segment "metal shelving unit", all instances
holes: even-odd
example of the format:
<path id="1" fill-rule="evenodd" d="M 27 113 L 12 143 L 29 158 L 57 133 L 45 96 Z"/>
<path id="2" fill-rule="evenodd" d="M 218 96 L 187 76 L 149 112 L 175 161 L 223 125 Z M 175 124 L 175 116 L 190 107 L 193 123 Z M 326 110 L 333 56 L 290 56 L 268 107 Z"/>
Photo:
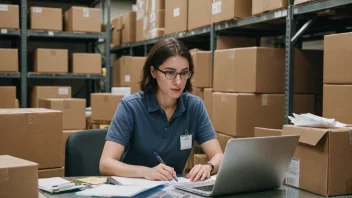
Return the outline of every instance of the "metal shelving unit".
<path id="1" fill-rule="evenodd" d="M 93 7 L 102 2 L 103 23 L 106 23 L 106 31 L 101 33 L 79 33 L 63 32 L 41 31 L 32 31 L 27 29 L 28 17 L 28 0 L 19 0 L 20 14 L 20 30 L 10 30 L 0 29 L 0 36 L 14 36 L 19 37 L 19 72 L 12 74 L 0 74 L 0 78 L 20 79 L 20 106 L 23 108 L 27 107 L 28 101 L 28 81 L 34 79 L 69 79 L 86 80 L 87 87 L 89 88 L 89 92 L 87 96 L 92 92 L 92 88 L 94 85 L 93 80 L 104 80 L 105 84 L 104 91 L 108 92 L 111 88 L 110 82 L 110 61 L 105 61 L 110 59 L 110 0 L 76 0 L 72 1 L 66 0 L 59 1 L 74 5 L 78 4 Z M 28 40 L 34 38 L 38 40 L 43 39 L 53 39 L 76 40 L 86 40 L 90 42 L 100 43 L 104 44 L 105 51 L 102 55 L 103 59 L 103 64 L 106 68 L 106 75 L 86 75 L 64 74 L 41 74 L 28 72 L 27 55 Z M 108 16 L 105 22 L 105 7 Z M 45 0 L 38 0 L 39 2 Z"/>
<path id="2" fill-rule="evenodd" d="M 205 35 L 209 35 L 210 44 L 209 48 L 213 53 L 216 48 L 216 35 L 221 35 L 221 33 L 228 31 L 233 31 L 230 33 L 234 33 L 243 31 L 243 27 L 254 25 L 258 25 L 275 20 L 283 27 L 278 31 L 268 32 L 269 36 L 271 34 L 277 35 L 281 31 L 285 38 L 286 60 L 285 65 L 286 69 L 285 76 L 286 81 L 285 88 L 285 121 L 288 123 L 287 115 L 292 115 L 294 105 L 293 102 L 293 93 L 294 87 L 293 87 L 294 52 L 294 48 L 302 36 L 311 27 L 318 15 L 315 13 L 344 6 L 352 5 L 352 0 L 327 0 L 315 1 L 304 4 L 294 6 L 294 0 L 287 0 L 289 5 L 287 9 L 265 13 L 256 16 L 252 16 L 247 18 L 218 23 L 205 27 L 189 31 L 165 36 L 159 38 L 121 45 L 110 49 L 111 53 L 115 53 L 119 55 L 129 53 L 128 55 L 132 55 L 135 48 L 144 47 L 144 55 L 147 55 L 147 50 L 148 46 L 152 45 L 164 38 L 172 37 L 182 39 L 186 39 L 190 37 L 195 38 Z M 264 36 L 268 34 L 264 31 L 260 32 L 261 31 L 253 32 L 252 30 L 248 30 L 242 35 L 251 35 Z M 298 17 L 302 17 L 309 18 L 304 25 L 303 24 L 297 32 L 296 29 L 299 25 Z M 331 24 L 333 28 L 335 24 Z"/>

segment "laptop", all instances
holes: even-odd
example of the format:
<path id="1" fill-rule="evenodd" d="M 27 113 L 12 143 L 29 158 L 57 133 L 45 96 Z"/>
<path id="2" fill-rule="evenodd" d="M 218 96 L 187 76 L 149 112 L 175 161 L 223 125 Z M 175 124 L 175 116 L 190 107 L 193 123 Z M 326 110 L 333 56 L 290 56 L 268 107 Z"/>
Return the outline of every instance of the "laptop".
<path id="1" fill-rule="evenodd" d="M 175 188 L 204 196 L 218 196 L 222 195 L 261 191 L 279 188 L 282 184 L 297 145 L 298 144 L 299 136 L 296 135 L 292 136 L 258 137 L 252 138 L 234 139 L 230 139 L 227 144 L 222 161 L 217 174 L 215 181 L 190 182 L 177 184 L 173 184 Z"/>

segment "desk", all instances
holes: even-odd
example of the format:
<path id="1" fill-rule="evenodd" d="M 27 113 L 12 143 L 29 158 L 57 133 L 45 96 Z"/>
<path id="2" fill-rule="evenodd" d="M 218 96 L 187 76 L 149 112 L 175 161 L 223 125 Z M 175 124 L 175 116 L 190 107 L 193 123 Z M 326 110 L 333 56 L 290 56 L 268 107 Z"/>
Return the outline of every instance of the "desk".
<path id="1" fill-rule="evenodd" d="M 284 185 L 278 189 L 267 191 L 254 193 L 242 194 L 238 195 L 222 196 L 225 198 L 256 198 L 261 197 L 266 198 L 264 197 L 277 198 L 322 198 L 323 196 L 316 195 L 303 190 L 301 190 Z M 85 198 L 82 196 L 78 196 L 74 194 L 78 191 L 73 192 L 56 194 L 53 194 L 42 191 L 39 192 L 46 198 Z M 162 196 L 159 196 L 159 195 L 164 187 L 158 187 L 144 192 L 134 197 L 139 198 L 158 198 Z M 184 198 L 200 197 L 189 193 L 185 194 L 191 195 L 189 196 L 184 196 Z M 333 197 L 336 198 L 352 198 L 351 194 L 350 196 L 343 196 Z M 162 198 L 171 198 L 171 196 L 165 196 Z M 179 190 L 175 190 L 184 193 L 186 192 Z M 66 178 L 69 179 L 74 179 L 72 178 Z"/>

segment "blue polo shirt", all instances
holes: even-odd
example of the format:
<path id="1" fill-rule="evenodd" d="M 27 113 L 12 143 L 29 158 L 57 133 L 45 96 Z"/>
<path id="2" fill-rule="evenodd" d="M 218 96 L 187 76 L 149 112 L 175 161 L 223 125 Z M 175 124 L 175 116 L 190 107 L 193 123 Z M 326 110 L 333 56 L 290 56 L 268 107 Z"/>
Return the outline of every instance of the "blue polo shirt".
<path id="1" fill-rule="evenodd" d="M 180 139 L 180 135 L 185 135 L 187 130 L 189 135 L 192 135 L 192 146 L 195 140 L 200 144 L 212 139 L 216 138 L 215 132 L 210 120 L 203 102 L 199 97 L 184 92 L 177 101 L 177 107 L 169 123 L 165 113 L 159 105 L 154 93 L 146 92 L 138 92 L 122 99 L 118 106 L 110 126 L 106 139 L 108 141 L 112 141 L 125 146 L 125 153 L 121 160 L 122 162 L 133 165 L 138 165 L 150 167 L 156 166 L 160 163 L 155 157 L 153 153 L 156 151 L 167 165 L 174 168 L 177 174 L 181 174 L 183 170 L 192 149 L 181 150 Z"/>

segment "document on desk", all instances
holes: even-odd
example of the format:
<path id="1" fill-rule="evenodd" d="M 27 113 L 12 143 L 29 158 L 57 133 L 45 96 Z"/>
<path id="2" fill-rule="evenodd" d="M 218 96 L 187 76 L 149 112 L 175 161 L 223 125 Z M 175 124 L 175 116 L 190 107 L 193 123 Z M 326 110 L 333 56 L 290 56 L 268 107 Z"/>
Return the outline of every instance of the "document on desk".
<path id="1" fill-rule="evenodd" d="M 113 197 L 117 196 L 130 197 L 134 196 L 145 191 L 153 188 L 158 186 L 160 185 L 155 184 L 132 186 L 112 185 L 104 184 L 94 188 L 81 191 L 76 193 L 76 195 L 81 196 L 88 196 L 93 197 L 91 196 L 104 197 Z"/>
<path id="2" fill-rule="evenodd" d="M 162 185 L 171 183 L 171 181 L 153 181 L 145 179 L 139 178 L 131 178 L 121 177 L 113 176 L 112 178 L 119 182 L 123 185 L 131 186 L 146 185 Z"/>
<path id="3" fill-rule="evenodd" d="M 76 186 L 75 183 L 69 181 L 65 179 L 58 177 L 55 177 L 51 178 L 39 179 L 38 182 L 39 189 L 52 193 L 54 193 L 71 190 L 76 189 L 83 187 L 84 186 Z"/>

